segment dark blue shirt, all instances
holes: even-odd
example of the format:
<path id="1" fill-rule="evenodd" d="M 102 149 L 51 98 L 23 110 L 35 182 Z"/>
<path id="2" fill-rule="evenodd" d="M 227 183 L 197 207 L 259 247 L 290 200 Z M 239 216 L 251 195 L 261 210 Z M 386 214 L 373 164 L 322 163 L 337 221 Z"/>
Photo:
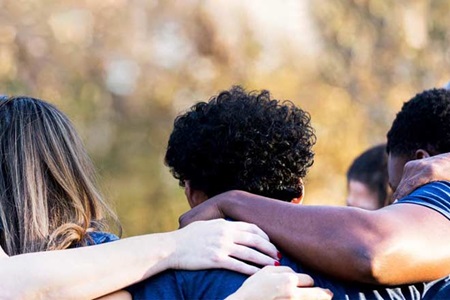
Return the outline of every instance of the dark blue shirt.
<path id="1" fill-rule="evenodd" d="M 403 203 L 420 205 L 434 210 L 450 220 L 450 182 L 444 181 L 434 182 L 426 185 L 416 190 L 412 193 L 396 202 L 395 204 L 401 204 Z M 439 280 L 433 281 L 426 284 L 423 297 L 424 300 L 430 300 L 434 299 L 438 300 L 443 299 L 450 299 L 450 275 Z"/>
<path id="2" fill-rule="evenodd" d="M 134 299 L 223 299 L 236 291 L 249 276 L 227 270 L 217 269 L 199 271 L 179 271 L 169 270 L 128 288 Z M 429 283 L 424 283 L 385 288 L 377 286 L 358 284 L 352 284 L 332 279 L 307 269 L 284 255 L 281 261 L 282 265 L 291 267 L 296 272 L 309 274 L 314 280 L 316 286 L 330 289 L 334 294 L 334 299 L 424 299 L 428 300 L 435 299 L 450 299 L 450 281 L 448 277 Z M 402 203 L 416 204 L 428 207 L 437 211 L 450 219 L 450 182 L 435 182 L 418 189 L 408 196 L 396 202 L 396 206 Z"/>
<path id="3" fill-rule="evenodd" d="M 88 233 L 87 244 L 88 246 L 92 245 L 96 245 L 110 242 L 115 241 L 119 239 L 116 235 L 110 233 L 97 231 L 93 231 L 95 232 L 90 232 Z"/>
<path id="4" fill-rule="evenodd" d="M 444 181 L 439 181 L 430 183 L 419 188 L 413 192 L 409 195 L 395 202 L 394 204 L 403 204 L 401 203 L 415 204 L 427 207 L 434 210 L 438 212 L 450 220 L 450 182 Z"/>
<path id="5" fill-rule="evenodd" d="M 248 276 L 228 270 L 218 269 L 213 270 L 191 271 L 181 271 L 169 270 L 131 287 L 127 290 L 133 294 L 133 299 L 223 299 L 236 291 L 248 277 Z M 285 256 L 281 260 L 282 265 L 291 267 L 295 271 L 301 273 L 306 273 L 313 277 L 316 286 L 330 289 L 334 294 L 334 299 L 420 299 L 424 289 L 424 284 L 410 285 L 388 288 L 382 288 L 366 285 L 356 284 L 351 284 L 329 279 L 326 277 L 305 269 Z"/>

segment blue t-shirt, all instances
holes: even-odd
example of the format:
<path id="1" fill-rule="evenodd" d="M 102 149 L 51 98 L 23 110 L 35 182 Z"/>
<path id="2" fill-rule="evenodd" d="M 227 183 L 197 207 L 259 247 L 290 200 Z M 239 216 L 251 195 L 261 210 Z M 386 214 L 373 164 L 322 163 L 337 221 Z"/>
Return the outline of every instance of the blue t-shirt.
<path id="1" fill-rule="evenodd" d="M 232 271 L 220 269 L 212 269 L 214 270 L 191 271 L 183 271 L 169 270 L 128 288 L 134 299 L 223 299 L 236 291 L 248 277 L 248 276 Z M 424 291 L 424 284 L 409 285 L 387 288 L 383 288 L 367 285 L 355 284 L 351 284 L 329 279 L 326 277 L 305 269 L 285 256 L 281 260 L 282 265 L 291 267 L 296 272 L 309 274 L 314 280 L 316 286 L 330 289 L 334 295 L 334 299 L 420 299 Z"/>
<path id="2" fill-rule="evenodd" d="M 134 299 L 223 299 L 237 290 L 248 277 L 248 276 L 228 270 L 218 269 L 198 271 L 181 271 L 169 270 L 128 288 Z M 309 274 L 314 280 L 316 286 L 330 289 L 334 294 L 334 299 L 424 299 L 428 300 L 435 299 L 450 299 L 450 278 L 448 277 L 428 283 L 423 283 L 385 288 L 371 285 L 353 284 L 332 279 L 305 268 L 285 255 L 280 261 L 282 265 L 291 267 L 296 272 Z M 416 204 L 428 207 L 437 211 L 450 219 L 450 182 L 434 182 L 418 189 L 408 196 L 396 202 L 396 206 L 402 203 Z"/>
<path id="3" fill-rule="evenodd" d="M 115 241 L 119 239 L 116 235 L 110 233 L 97 231 L 93 231 L 95 232 L 90 232 L 86 235 L 88 235 L 87 240 L 87 246 L 96 245 L 110 242 Z"/>
<path id="4" fill-rule="evenodd" d="M 444 181 L 439 181 L 430 183 L 419 188 L 406 197 L 402 198 L 393 204 L 403 204 L 401 203 L 415 204 L 427 207 L 436 211 L 440 213 L 448 219 L 450 220 L 450 182 Z"/>
<path id="5" fill-rule="evenodd" d="M 430 183 L 416 190 L 409 195 L 395 202 L 395 204 L 401 204 L 403 203 L 420 205 L 434 210 L 450 220 L 450 182 L 444 181 Z M 424 300 L 441 299 L 450 299 L 450 275 L 441 279 L 427 283 L 425 286 L 423 298 Z"/>

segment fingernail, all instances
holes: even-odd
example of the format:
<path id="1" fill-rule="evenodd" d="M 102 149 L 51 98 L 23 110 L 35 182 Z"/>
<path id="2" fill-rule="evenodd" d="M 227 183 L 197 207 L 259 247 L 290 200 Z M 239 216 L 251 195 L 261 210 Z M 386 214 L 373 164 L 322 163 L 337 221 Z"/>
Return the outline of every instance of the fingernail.
<path id="1" fill-rule="evenodd" d="M 334 294 L 330 291 L 332 290 L 326 289 L 325 288 L 325 292 L 332 297 L 333 297 Z"/>
<path id="2" fill-rule="evenodd" d="M 277 252 L 277 256 L 280 261 L 282 258 L 282 254 L 279 252 Z"/>
<path id="3" fill-rule="evenodd" d="M 276 261 L 274 262 L 274 266 L 280 266 L 280 262 Z"/>

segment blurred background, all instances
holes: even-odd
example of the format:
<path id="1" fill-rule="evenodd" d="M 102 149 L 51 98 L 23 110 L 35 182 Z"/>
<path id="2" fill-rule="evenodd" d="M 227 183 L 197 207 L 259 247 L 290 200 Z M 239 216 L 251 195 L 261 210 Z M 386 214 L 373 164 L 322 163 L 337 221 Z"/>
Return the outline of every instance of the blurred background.
<path id="1" fill-rule="evenodd" d="M 183 192 L 162 162 L 174 117 L 197 101 L 205 100 L 222 90 L 239 83 L 248 89 L 269 89 L 276 99 L 289 99 L 310 113 L 318 138 L 315 163 L 306 180 L 306 204 L 344 205 L 346 192 L 345 173 L 353 158 L 368 147 L 385 141 L 385 135 L 402 104 L 423 89 L 442 86 L 449 80 L 450 45 L 450 1 L 444 0 L 263 0 L 185 0 L 181 1 L 133 0 L 0 0 L 0 94 L 25 94 L 44 99 L 55 104 L 73 120 L 98 168 L 105 193 L 114 205 L 122 222 L 125 236 L 176 229 L 178 216 L 188 209 Z"/>

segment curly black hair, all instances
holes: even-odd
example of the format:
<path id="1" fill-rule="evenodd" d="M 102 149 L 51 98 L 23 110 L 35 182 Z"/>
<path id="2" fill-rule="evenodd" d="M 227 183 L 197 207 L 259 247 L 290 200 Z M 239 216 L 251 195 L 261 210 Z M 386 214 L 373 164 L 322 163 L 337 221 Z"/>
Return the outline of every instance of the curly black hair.
<path id="1" fill-rule="evenodd" d="M 388 153 L 414 158 L 416 150 L 423 149 L 434 155 L 450 151 L 450 91 L 443 89 L 431 89 L 418 94 L 410 100 L 404 104 L 401 110 L 397 115 L 387 135 L 387 149 Z"/>
<path id="2" fill-rule="evenodd" d="M 300 181 L 306 174 L 308 169 L 313 163 L 314 154 L 312 147 L 316 141 L 309 114 L 288 101 L 281 102 L 271 98 L 269 91 L 253 92 L 247 93 L 242 87 L 236 86 L 227 91 L 223 91 L 208 102 L 198 102 L 186 113 L 179 116 L 175 119 L 173 131 L 169 139 L 165 160 L 175 178 L 179 180 L 182 187 L 188 179 L 191 188 L 203 191 L 210 197 L 229 190 L 237 189 L 285 201 L 289 201 L 302 195 L 304 187 Z"/>

